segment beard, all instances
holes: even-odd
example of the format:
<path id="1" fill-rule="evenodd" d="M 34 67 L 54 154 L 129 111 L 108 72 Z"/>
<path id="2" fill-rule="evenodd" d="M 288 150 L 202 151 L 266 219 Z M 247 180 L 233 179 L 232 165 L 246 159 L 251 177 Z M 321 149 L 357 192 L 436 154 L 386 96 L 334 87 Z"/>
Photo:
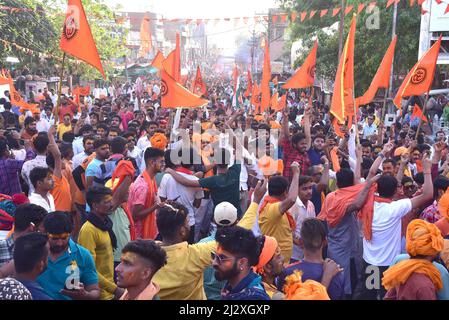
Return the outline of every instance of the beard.
<path id="1" fill-rule="evenodd" d="M 225 271 L 221 271 L 217 269 L 216 269 L 214 274 L 216 279 L 219 281 L 228 280 L 236 276 L 240 273 L 240 271 L 237 266 L 237 264 L 235 261 L 231 269 Z"/>
<path id="2" fill-rule="evenodd" d="M 65 246 L 50 246 L 50 252 L 53 254 L 58 254 L 66 250 L 67 250 L 68 245 L 63 245 Z"/>

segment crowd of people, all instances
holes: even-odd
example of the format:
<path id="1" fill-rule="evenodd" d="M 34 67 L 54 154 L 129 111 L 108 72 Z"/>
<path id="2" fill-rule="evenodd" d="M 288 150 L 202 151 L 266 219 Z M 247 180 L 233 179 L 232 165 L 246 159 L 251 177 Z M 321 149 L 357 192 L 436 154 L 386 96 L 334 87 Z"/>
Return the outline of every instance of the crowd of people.
<path id="1" fill-rule="evenodd" d="M 390 126 L 384 125 L 382 105 L 361 106 L 352 127 L 336 125 L 327 106 L 309 96 L 309 91 L 289 90 L 284 110 L 268 109 L 258 114 L 249 96 L 239 106 L 233 105 L 234 83 L 225 77 L 207 78 L 209 103 L 201 108 L 168 109 L 161 107 L 161 86 L 158 80 L 139 81 L 136 85 L 117 86 L 85 96 L 62 95 L 59 107 L 56 93 L 43 89 L 29 99 L 40 106 L 32 110 L 22 110 L 11 104 L 8 91 L 0 102 L 0 233 L 0 299 L 17 300 L 151 300 L 155 299 L 200 300 L 341 300 L 346 299 L 449 300 L 449 212 L 449 148 L 447 136 L 439 122 L 422 123 L 413 117 L 414 104 L 424 105 L 420 96 L 404 100 L 402 111 Z M 445 116 L 445 107 L 430 99 L 427 113 L 437 120 Z"/>

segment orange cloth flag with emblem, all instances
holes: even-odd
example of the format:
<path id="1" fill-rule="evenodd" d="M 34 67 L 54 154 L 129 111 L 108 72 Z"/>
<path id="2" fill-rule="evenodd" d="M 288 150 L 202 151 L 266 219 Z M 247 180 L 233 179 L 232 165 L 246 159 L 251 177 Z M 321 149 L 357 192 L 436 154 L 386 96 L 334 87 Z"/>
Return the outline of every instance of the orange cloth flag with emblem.
<path id="1" fill-rule="evenodd" d="M 425 122 L 429 122 L 428 121 L 426 117 L 423 113 L 419 106 L 416 104 L 415 104 L 412 115 L 411 116 L 411 120 L 415 119 L 416 118 L 420 119 Z"/>
<path id="2" fill-rule="evenodd" d="M 0 85 L 5 85 L 9 84 L 9 80 L 7 75 L 7 71 L 2 69 L 0 73 Z"/>
<path id="3" fill-rule="evenodd" d="M 152 43 L 151 30 L 150 19 L 147 12 L 145 15 L 142 21 L 140 29 L 140 38 L 141 44 L 140 46 L 139 57 L 145 57 L 149 54 L 152 49 Z"/>
<path id="4" fill-rule="evenodd" d="M 85 86 L 87 87 L 78 87 L 74 88 L 72 94 L 76 97 L 75 100 L 76 103 L 79 103 L 79 97 L 82 96 L 88 96 L 90 93 L 90 86 Z"/>
<path id="5" fill-rule="evenodd" d="M 152 66 L 158 69 L 162 69 L 163 67 L 163 62 L 165 59 L 164 55 L 158 50 L 158 51 L 151 64 L 151 66 Z"/>
<path id="6" fill-rule="evenodd" d="M 19 92 L 15 89 L 14 85 L 13 80 L 9 72 L 5 70 L 2 70 L 2 73 L 1 78 L 6 79 L 7 83 L 4 84 L 9 84 L 10 90 L 10 101 L 13 106 L 21 107 L 20 108 L 20 112 L 23 112 L 24 110 L 28 110 L 32 112 L 33 113 L 37 112 L 41 113 L 38 107 L 38 104 L 32 104 L 28 103 L 24 100 Z"/>
<path id="7" fill-rule="evenodd" d="M 351 24 L 350 29 L 339 63 L 336 76 L 333 92 L 330 111 L 337 119 L 341 123 L 345 122 L 346 117 L 354 115 L 354 50 L 355 42 L 356 20 L 356 15 L 354 15 Z"/>
<path id="8" fill-rule="evenodd" d="M 248 70 L 247 75 L 247 87 L 245 92 L 244 93 L 244 97 L 249 97 L 251 95 L 252 91 L 253 84 L 252 83 L 252 78 L 250 70 Z"/>
<path id="9" fill-rule="evenodd" d="M 200 98 L 200 97 L 192 93 L 177 82 L 163 69 L 161 71 L 161 104 L 163 108 L 191 107 L 199 107 L 203 106 L 209 102 L 208 100 Z"/>
<path id="10" fill-rule="evenodd" d="M 262 77 L 261 86 L 261 110 L 262 112 L 268 108 L 270 103 L 270 85 L 269 85 L 271 78 L 271 71 L 270 58 L 269 45 L 267 39 L 265 42 L 265 48 L 264 61 Z"/>
<path id="11" fill-rule="evenodd" d="M 179 33 L 177 33 L 176 36 L 176 46 L 175 50 L 172 51 L 162 63 L 163 67 L 168 74 L 177 82 L 181 82 L 181 71 L 180 50 L 180 40 Z"/>
<path id="12" fill-rule="evenodd" d="M 427 92 L 430 90 L 434 77 L 435 69 L 441 45 L 442 35 L 438 40 L 421 58 L 410 71 L 399 88 L 393 102 L 401 110 L 401 102 L 403 97 L 418 96 Z"/>
<path id="13" fill-rule="evenodd" d="M 388 89 L 389 85 L 391 71 L 391 67 L 393 62 L 395 49 L 397 41 L 397 35 L 391 42 L 373 79 L 367 91 L 360 97 L 356 98 L 356 106 L 363 105 L 370 103 L 374 99 L 375 95 L 379 88 Z"/>
<path id="14" fill-rule="evenodd" d="M 314 82 L 315 74 L 316 59 L 317 55 L 318 43 L 316 40 L 315 43 L 311 51 L 308 56 L 305 60 L 303 64 L 295 73 L 281 88 L 287 89 L 306 88 L 313 86 Z"/>
<path id="15" fill-rule="evenodd" d="M 96 45 L 89 26 L 81 0 L 68 0 L 68 5 L 62 33 L 60 41 L 60 48 L 65 52 L 93 66 L 102 74 L 103 78 L 106 78 L 101 62 Z"/>
<path id="16" fill-rule="evenodd" d="M 206 95 L 207 91 L 206 85 L 203 81 L 200 69 L 200 68 L 198 65 L 194 84 L 194 88 L 193 93 L 200 95 Z"/>
<path id="17" fill-rule="evenodd" d="M 411 257 L 426 256 L 436 256 L 444 249 L 444 240 L 439 229 L 435 225 L 420 219 L 416 219 L 411 221 L 407 228 L 406 239 L 406 251 Z M 392 266 L 384 272 L 384 276 L 382 280 L 382 285 L 388 290 L 395 288 L 406 283 L 410 276 L 414 273 L 418 273 L 426 275 L 433 283 L 437 291 L 442 289 L 443 284 L 440 272 L 430 261 L 423 259 L 416 258 L 404 260 Z"/>

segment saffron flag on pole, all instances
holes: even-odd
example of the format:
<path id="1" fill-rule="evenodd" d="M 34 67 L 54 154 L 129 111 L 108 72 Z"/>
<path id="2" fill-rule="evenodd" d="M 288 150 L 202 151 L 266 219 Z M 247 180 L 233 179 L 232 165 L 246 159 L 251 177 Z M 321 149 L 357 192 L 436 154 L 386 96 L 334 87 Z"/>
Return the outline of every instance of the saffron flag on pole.
<path id="1" fill-rule="evenodd" d="M 269 43 L 267 39 L 265 41 L 265 47 L 264 62 L 262 75 L 261 88 L 261 110 L 262 112 L 268 108 L 270 101 L 270 85 L 269 85 L 271 77 L 270 52 L 269 54 Z"/>
<path id="2" fill-rule="evenodd" d="M 261 94 L 259 86 L 258 87 L 257 83 L 253 83 L 252 93 L 251 100 L 251 106 L 252 104 L 255 108 L 256 113 L 260 113 L 260 104 L 261 100 L 260 96 Z"/>
<path id="3" fill-rule="evenodd" d="M 209 101 L 198 96 L 192 93 L 177 82 L 163 69 L 161 71 L 161 104 L 163 108 L 171 108 L 184 107 L 188 108 L 201 107 L 207 104 Z"/>
<path id="4" fill-rule="evenodd" d="M 172 51 L 162 63 L 163 67 L 168 74 L 177 82 L 181 82 L 181 71 L 180 50 L 180 40 L 179 33 L 177 33 L 176 36 L 176 46 L 175 50 Z"/>
<path id="5" fill-rule="evenodd" d="M 401 101 L 403 97 L 417 96 L 425 93 L 429 91 L 434 78 L 435 69 L 441 44 L 442 36 L 440 36 L 438 40 L 433 45 L 421 58 L 410 71 L 399 88 L 393 102 L 401 110 Z"/>
<path id="6" fill-rule="evenodd" d="M 356 98 L 356 106 L 368 104 L 374 99 L 375 95 L 379 88 L 387 89 L 389 86 L 390 77 L 391 73 L 391 69 L 394 57 L 395 48 L 397 40 L 397 35 L 391 42 L 373 79 L 367 91 L 360 97 Z"/>
<path id="7" fill-rule="evenodd" d="M 244 97 L 249 97 L 251 95 L 252 91 L 252 78 L 250 70 L 248 68 L 247 77 L 247 87 L 245 92 L 244 93 Z"/>
<path id="8" fill-rule="evenodd" d="M 81 60 L 82 60 L 96 68 L 102 75 L 105 79 L 105 74 L 101 62 L 96 45 L 94 40 L 82 5 L 81 0 L 68 0 L 68 5 L 62 33 L 60 41 L 60 46 L 61 50 Z"/>
<path id="9" fill-rule="evenodd" d="M 158 50 L 157 54 L 156 55 L 151 63 L 151 67 L 152 66 L 158 69 L 162 69 L 163 65 L 162 64 L 165 59 L 165 58 L 162 53 Z"/>
<path id="10" fill-rule="evenodd" d="M 200 95 L 206 95 L 207 91 L 206 85 L 203 81 L 199 65 L 197 68 L 196 76 L 194 82 L 194 88 L 193 93 Z"/>
<path id="11" fill-rule="evenodd" d="M 288 89 L 307 88 L 313 86 L 314 82 L 315 74 L 316 59 L 317 55 L 318 43 L 316 40 L 315 43 L 311 51 L 308 56 L 305 60 L 303 64 L 295 73 L 282 87 L 284 89 Z"/>
<path id="12" fill-rule="evenodd" d="M 354 116 L 354 49 L 355 41 L 356 19 L 356 15 L 354 14 L 351 24 L 349 33 L 345 43 L 338 67 L 333 92 L 330 111 L 337 119 L 340 123 L 344 123 L 346 118 Z"/>
<path id="13" fill-rule="evenodd" d="M 145 57 L 149 54 L 152 49 L 152 43 L 151 30 L 150 19 L 147 12 L 145 15 L 142 20 L 140 31 L 140 39 L 141 43 L 140 46 L 139 57 Z"/>
<path id="14" fill-rule="evenodd" d="M 411 116 L 411 120 L 415 119 L 416 118 L 420 119 L 425 122 L 429 122 L 428 121 L 426 117 L 423 113 L 422 111 L 417 104 L 415 104 L 412 115 Z"/>

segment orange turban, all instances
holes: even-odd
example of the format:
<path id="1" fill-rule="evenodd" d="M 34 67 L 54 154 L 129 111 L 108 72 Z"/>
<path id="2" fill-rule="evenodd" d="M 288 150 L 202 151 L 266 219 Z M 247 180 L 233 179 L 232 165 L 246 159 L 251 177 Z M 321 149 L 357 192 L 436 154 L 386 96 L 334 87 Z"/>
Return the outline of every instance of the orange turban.
<path id="1" fill-rule="evenodd" d="M 443 248 L 444 243 L 443 240 L 444 240 L 439 229 L 435 225 L 420 219 L 416 219 L 411 221 L 407 228 L 406 239 L 406 249 L 409 254 L 413 257 L 418 255 L 427 256 L 434 256 L 438 254 Z"/>
<path id="2" fill-rule="evenodd" d="M 123 160 L 119 162 L 118 163 L 118 164 L 112 175 L 111 182 L 111 189 L 114 191 L 123 181 L 128 175 L 132 178 L 133 178 L 135 174 L 135 169 L 131 161 L 127 160 Z"/>
<path id="3" fill-rule="evenodd" d="M 330 300 L 329 296 L 325 287 L 320 283 L 313 280 L 307 280 L 304 282 L 302 282 L 302 272 L 295 270 L 293 274 L 287 277 L 286 278 L 286 283 L 284 286 L 285 300 Z"/>
<path id="4" fill-rule="evenodd" d="M 275 121 L 270 121 L 271 130 L 272 129 L 282 129 L 282 125 Z"/>
<path id="5" fill-rule="evenodd" d="M 258 263 L 255 267 L 255 271 L 260 274 L 264 273 L 263 272 L 263 267 L 270 262 L 274 255 L 278 246 L 277 240 L 274 238 L 269 236 L 265 236 L 265 240 L 264 245 L 260 254 Z"/>
<path id="6" fill-rule="evenodd" d="M 444 194 L 443 194 L 438 202 L 438 209 L 442 217 L 449 219 L 449 187 Z"/>
<path id="7" fill-rule="evenodd" d="M 168 140 L 164 133 L 155 133 L 150 139 L 151 146 L 158 149 L 165 150 L 167 146 L 168 142 Z"/>
<path id="8" fill-rule="evenodd" d="M 440 231 L 435 225 L 420 219 L 414 219 L 408 226 L 406 236 L 406 249 L 411 257 L 422 256 L 434 256 L 443 250 L 444 241 Z M 388 290 L 392 289 L 407 282 L 408 278 L 414 273 L 420 273 L 429 277 L 434 284 L 436 289 L 439 290 L 442 288 L 442 282 L 441 275 L 437 268 L 428 260 L 412 258 L 407 260 L 402 261 L 391 267 L 385 272 L 382 281 L 382 285 Z"/>
<path id="9" fill-rule="evenodd" d="M 281 159 L 275 160 L 271 157 L 265 155 L 258 160 L 258 166 L 259 168 L 262 172 L 264 176 L 271 176 L 278 173 L 282 175 L 283 169 L 283 162 Z"/>
<path id="10" fill-rule="evenodd" d="M 258 122 L 263 121 L 264 119 L 264 117 L 260 114 L 258 114 L 254 116 L 254 120 Z"/>

